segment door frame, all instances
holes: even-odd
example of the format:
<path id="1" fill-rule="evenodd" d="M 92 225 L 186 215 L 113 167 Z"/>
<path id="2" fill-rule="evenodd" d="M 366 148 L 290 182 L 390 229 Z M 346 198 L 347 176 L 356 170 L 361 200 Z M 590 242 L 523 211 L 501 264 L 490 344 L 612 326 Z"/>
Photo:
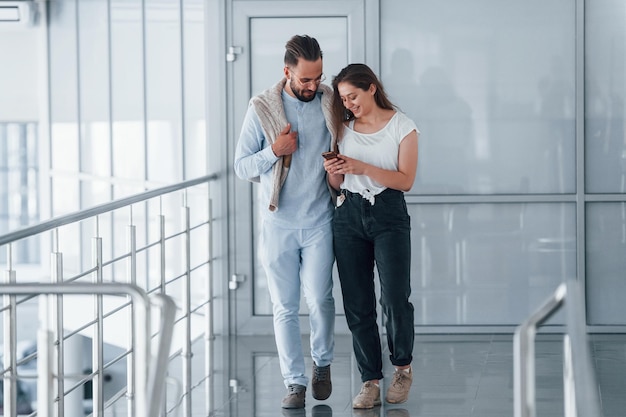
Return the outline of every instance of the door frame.
<path id="1" fill-rule="evenodd" d="M 241 124 L 246 112 L 251 92 L 250 67 L 250 21 L 254 18 L 313 17 L 346 17 L 348 21 L 348 61 L 366 63 L 377 72 L 379 68 L 379 0 L 323 0 L 305 1 L 289 0 L 285 1 L 275 0 L 244 0 L 232 2 L 229 33 L 226 51 L 233 45 L 236 56 L 227 57 L 227 92 L 229 100 L 229 157 L 232 162 Z M 253 216 L 253 199 L 252 184 L 234 178 L 229 199 L 230 211 L 231 269 L 230 279 L 235 289 L 229 291 L 229 328 L 231 334 L 248 335 L 273 334 L 272 315 L 253 315 L 255 251 Z M 349 334 L 342 314 L 336 323 L 336 332 L 340 334 Z M 308 317 L 302 315 L 300 322 L 303 333 L 309 333 Z M 242 90 L 247 92 L 247 99 L 242 99 L 241 94 Z"/>

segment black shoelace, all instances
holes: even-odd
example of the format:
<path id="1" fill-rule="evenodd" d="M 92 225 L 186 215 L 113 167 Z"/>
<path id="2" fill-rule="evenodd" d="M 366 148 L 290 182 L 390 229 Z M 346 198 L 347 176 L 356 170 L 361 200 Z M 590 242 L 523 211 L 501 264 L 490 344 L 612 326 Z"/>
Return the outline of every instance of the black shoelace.
<path id="1" fill-rule="evenodd" d="M 324 381 L 329 378 L 328 377 L 329 371 L 329 366 L 325 366 L 327 367 L 315 367 L 315 378 L 320 381 Z"/>

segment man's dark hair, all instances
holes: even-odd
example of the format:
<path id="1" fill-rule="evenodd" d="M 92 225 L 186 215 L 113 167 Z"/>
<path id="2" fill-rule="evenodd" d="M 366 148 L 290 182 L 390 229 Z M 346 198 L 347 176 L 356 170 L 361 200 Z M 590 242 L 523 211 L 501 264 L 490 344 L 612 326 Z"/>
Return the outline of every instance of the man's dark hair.
<path id="1" fill-rule="evenodd" d="M 323 57 L 323 55 L 317 40 L 307 35 L 295 35 L 285 44 L 286 52 L 285 50 L 284 62 L 286 66 L 293 67 L 297 66 L 299 58 L 302 58 L 308 61 L 314 62 Z"/>

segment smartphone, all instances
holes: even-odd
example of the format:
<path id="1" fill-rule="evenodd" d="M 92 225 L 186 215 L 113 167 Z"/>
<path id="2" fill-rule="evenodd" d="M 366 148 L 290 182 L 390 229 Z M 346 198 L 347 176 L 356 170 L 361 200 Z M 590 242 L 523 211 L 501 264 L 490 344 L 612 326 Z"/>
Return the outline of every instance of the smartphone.
<path id="1" fill-rule="evenodd" d="M 337 157 L 337 153 L 333 151 L 329 151 L 327 152 L 323 152 L 322 155 L 325 159 L 329 160 Z"/>

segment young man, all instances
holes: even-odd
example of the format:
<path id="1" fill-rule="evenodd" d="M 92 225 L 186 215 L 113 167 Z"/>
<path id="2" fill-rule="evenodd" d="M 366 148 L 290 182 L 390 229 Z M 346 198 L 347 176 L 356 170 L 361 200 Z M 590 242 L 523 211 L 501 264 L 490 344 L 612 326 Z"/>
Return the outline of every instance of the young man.
<path id="1" fill-rule="evenodd" d="M 275 85 L 252 99 L 242 127 L 235 155 L 234 168 L 238 178 L 260 182 L 262 221 L 259 246 L 259 256 L 268 280 L 268 287 L 273 307 L 273 323 L 281 371 L 288 392 L 282 401 L 282 408 L 304 408 L 308 380 L 305 370 L 299 322 L 300 294 L 302 288 L 308 306 L 311 331 L 310 348 L 313 361 L 312 390 L 314 399 L 325 400 L 331 395 L 330 365 L 333 358 L 335 307 L 332 291 L 332 269 L 334 261 L 332 230 L 333 204 L 321 153 L 335 148 L 335 136 L 329 129 L 332 124 L 332 88 L 320 83 L 324 80 L 321 48 L 313 37 L 295 35 L 287 42 L 284 60 L 284 77 Z"/>

